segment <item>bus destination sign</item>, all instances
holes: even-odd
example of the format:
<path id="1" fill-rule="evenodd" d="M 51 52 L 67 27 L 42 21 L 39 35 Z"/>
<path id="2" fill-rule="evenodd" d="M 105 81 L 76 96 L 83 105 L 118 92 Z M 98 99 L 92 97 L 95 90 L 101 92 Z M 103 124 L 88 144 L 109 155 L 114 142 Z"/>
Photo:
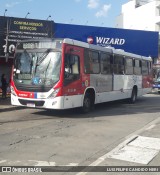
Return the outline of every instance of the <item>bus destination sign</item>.
<path id="1" fill-rule="evenodd" d="M 17 49 L 21 50 L 25 49 L 29 50 L 30 49 L 50 49 L 48 48 L 53 49 L 60 49 L 62 44 L 62 41 L 60 40 L 51 40 L 49 41 L 33 41 L 29 42 L 31 41 L 25 42 L 19 42 L 17 46 Z"/>

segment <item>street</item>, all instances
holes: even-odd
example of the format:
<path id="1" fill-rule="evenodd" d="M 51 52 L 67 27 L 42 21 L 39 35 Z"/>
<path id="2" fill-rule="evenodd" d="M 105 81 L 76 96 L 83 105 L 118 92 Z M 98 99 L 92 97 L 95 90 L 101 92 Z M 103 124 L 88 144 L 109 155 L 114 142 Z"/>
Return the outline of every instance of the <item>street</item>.
<path id="1" fill-rule="evenodd" d="M 81 114 L 79 109 L 74 109 L 62 111 L 26 108 L 16 108 L 12 110 L 1 110 L 0 115 L 0 166 L 149 166 L 159 166 L 160 158 L 160 147 L 154 149 L 154 142 L 150 149 L 149 145 L 147 148 L 154 156 L 139 159 L 140 156 L 130 160 L 127 155 L 117 158 L 114 154 L 116 151 L 116 155 L 122 152 L 118 151 L 124 148 L 128 145 L 133 147 L 134 143 L 129 145 L 133 140 L 149 138 L 154 141 L 156 137 L 157 145 L 160 144 L 160 132 L 159 128 L 160 122 L 160 96 L 156 93 L 152 93 L 139 98 L 135 104 L 128 104 L 127 101 L 118 101 L 96 105 L 95 110 L 88 114 Z M 140 154 L 143 158 L 143 154 L 146 148 L 141 141 L 141 149 Z M 79 173 L 80 174 L 95 174 L 90 172 L 86 173 Z M 106 174 L 101 172 L 96 174 Z M 66 174 L 64 173 L 54 173 L 57 174 Z M 158 172 L 152 174 L 160 174 Z M 72 174 L 78 174 L 77 172 Z"/>

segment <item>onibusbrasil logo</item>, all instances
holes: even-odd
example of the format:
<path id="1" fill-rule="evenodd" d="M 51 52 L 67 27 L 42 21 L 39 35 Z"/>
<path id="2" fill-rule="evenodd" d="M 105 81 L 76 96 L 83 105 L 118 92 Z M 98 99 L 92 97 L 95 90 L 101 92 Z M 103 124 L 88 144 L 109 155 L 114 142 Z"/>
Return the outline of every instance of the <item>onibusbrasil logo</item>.
<path id="1" fill-rule="evenodd" d="M 94 40 L 92 36 L 90 36 L 87 38 L 87 42 L 90 44 L 93 44 Z"/>

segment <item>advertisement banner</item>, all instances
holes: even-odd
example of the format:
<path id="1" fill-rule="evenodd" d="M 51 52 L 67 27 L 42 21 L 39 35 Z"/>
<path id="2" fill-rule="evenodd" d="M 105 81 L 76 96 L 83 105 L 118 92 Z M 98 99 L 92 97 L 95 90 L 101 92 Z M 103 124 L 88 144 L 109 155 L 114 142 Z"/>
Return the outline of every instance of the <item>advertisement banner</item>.
<path id="1" fill-rule="evenodd" d="M 38 20 L 22 18 L 6 17 L 4 17 L 0 16 L 0 27 L 1 25 L 0 32 L 0 57 L 5 57 L 7 53 L 9 57 L 13 57 L 15 48 L 17 42 L 26 39 L 32 39 L 47 38 L 51 38 L 53 33 L 53 29 L 54 25 L 53 21 Z"/>
<path id="2" fill-rule="evenodd" d="M 116 49 L 121 49 L 127 52 L 138 54 L 144 56 L 150 56 L 154 58 L 158 58 L 158 40 L 159 36 L 158 32 L 147 31 L 135 30 L 122 29 L 114 28 L 101 27 L 87 26 L 78 25 L 64 24 L 56 23 L 55 26 L 55 37 L 60 38 L 69 38 L 74 39 L 92 44 L 94 44 L 99 45 L 105 47 L 113 47 Z"/>

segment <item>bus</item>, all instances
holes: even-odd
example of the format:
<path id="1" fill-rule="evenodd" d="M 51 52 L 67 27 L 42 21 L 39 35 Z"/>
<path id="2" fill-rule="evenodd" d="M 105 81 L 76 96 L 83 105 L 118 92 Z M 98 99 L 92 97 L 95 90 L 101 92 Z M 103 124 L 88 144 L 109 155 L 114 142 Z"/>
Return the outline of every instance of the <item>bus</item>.
<path id="1" fill-rule="evenodd" d="M 17 44 L 15 56 L 14 67 L 12 72 L 11 87 L 11 104 L 14 105 L 37 108 L 56 109 L 66 109 L 80 107 L 83 112 L 88 112 L 93 109 L 95 104 L 117 100 L 124 99 L 128 99 L 131 103 L 135 102 L 138 96 L 141 96 L 151 91 L 153 79 L 152 76 L 152 60 L 150 57 L 146 57 L 111 48 L 106 48 L 67 38 L 62 39 L 48 39 L 30 40 L 22 41 Z"/>

